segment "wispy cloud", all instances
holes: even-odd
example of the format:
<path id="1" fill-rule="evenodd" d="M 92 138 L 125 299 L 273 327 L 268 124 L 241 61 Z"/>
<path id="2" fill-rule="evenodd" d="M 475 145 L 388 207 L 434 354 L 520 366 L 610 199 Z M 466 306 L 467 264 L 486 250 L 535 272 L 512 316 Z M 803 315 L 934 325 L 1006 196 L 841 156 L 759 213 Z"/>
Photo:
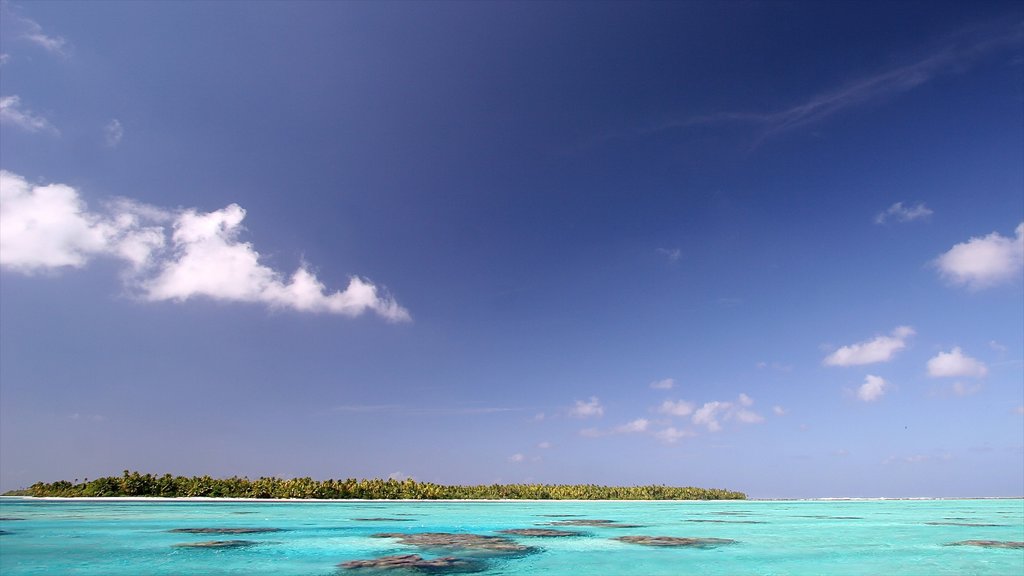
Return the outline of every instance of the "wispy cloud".
<path id="1" fill-rule="evenodd" d="M 23 106 L 18 95 L 0 97 L 0 123 L 14 126 L 31 133 L 46 132 L 53 134 L 59 134 L 59 130 L 46 118 Z"/>
<path id="2" fill-rule="evenodd" d="M 677 248 L 658 248 L 657 252 L 662 255 L 670 262 L 676 262 L 681 259 L 682 255 L 681 249 Z"/>
<path id="3" fill-rule="evenodd" d="M 859 77 L 838 87 L 815 94 L 804 101 L 787 108 L 766 112 L 721 112 L 665 122 L 651 127 L 649 131 L 654 132 L 669 129 L 721 123 L 743 123 L 760 127 L 762 139 L 823 120 L 844 111 L 898 96 L 925 84 L 940 76 L 965 70 L 982 58 L 1006 47 L 1019 44 L 1024 38 L 1024 24 L 1017 22 L 1009 23 L 998 22 L 987 25 L 970 27 L 948 37 L 925 55 L 900 66 Z"/>
<path id="4" fill-rule="evenodd" d="M 570 408 L 569 415 L 576 418 L 586 418 L 603 416 L 604 412 L 604 408 L 601 404 L 599 399 L 595 396 L 591 396 L 588 401 L 577 400 L 573 408 Z"/>
<path id="5" fill-rule="evenodd" d="M 113 119 L 105 125 L 103 130 L 104 138 L 104 142 L 107 147 L 114 148 L 120 143 L 124 135 L 124 129 L 120 121 L 117 118 Z"/>
<path id="6" fill-rule="evenodd" d="M 666 400 L 655 410 L 660 413 L 672 416 L 679 416 L 684 417 L 693 414 L 695 408 L 692 403 L 682 400 Z"/>
<path id="7" fill-rule="evenodd" d="M 341 405 L 333 407 L 333 411 L 347 413 L 388 414 L 403 415 L 480 415 L 520 411 L 524 409 L 508 407 L 477 407 L 455 406 L 420 406 L 389 404 L 370 404 L 364 405 L 356 404 L 354 405 Z"/>
<path id="8" fill-rule="evenodd" d="M 674 379 L 670 378 L 667 378 L 655 381 L 654 381 L 649 384 L 649 388 L 660 390 L 667 390 L 672 389 L 675 385 Z"/>
<path id="9" fill-rule="evenodd" d="M 1015 228 L 1015 237 L 1007 237 L 995 232 L 983 237 L 974 237 L 965 242 L 954 245 L 951 249 L 938 257 L 934 262 L 941 275 L 953 283 L 965 286 L 971 290 L 979 290 L 1020 279 L 1024 264 L 1024 221 Z"/>
<path id="10" fill-rule="evenodd" d="M 877 214 L 874 220 L 876 224 L 884 224 L 889 221 L 908 222 L 924 219 L 932 215 L 933 211 L 922 202 L 912 206 L 906 206 L 901 202 L 896 202 L 887 209 Z"/>
<path id="11" fill-rule="evenodd" d="M 25 40 L 32 44 L 41 48 L 54 55 L 64 57 L 68 55 L 69 49 L 69 44 L 65 38 L 46 32 L 40 24 L 34 20 L 19 14 L 17 8 L 5 1 L 0 6 L 0 14 L 7 30 L 13 37 Z"/>
<path id="12" fill-rule="evenodd" d="M 841 347 L 826 357 L 822 362 L 828 366 L 847 366 L 860 365 L 890 361 L 896 353 L 906 347 L 906 340 L 916 332 L 909 326 L 899 326 L 888 336 L 878 336 L 871 340 Z"/>
<path id="13" fill-rule="evenodd" d="M 144 300 L 181 302 L 198 297 L 231 302 L 250 302 L 299 311 L 357 316 L 369 310 L 390 321 L 409 321 L 409 312 L 370 281 L 353 275 L 346 290 L 330 292 L 304 264 L 288 280 L 264 263 L 252 244 L 239 240 L 246 211 L 236 204 L 208 213 L 191 210 L 167 211 L 129 201 L 111 202 L 106 213 L 91 212 L 75 189 L 64 184 L 34 185 L 15 173 L 0 171 L 0 266 L 26 274 L 69 267 L 81 268 L 93 257 L 107 256 L 129 263 L 131 269 L 125 280 Z M 168 240 L 166 224 L 173 228 Z"/>

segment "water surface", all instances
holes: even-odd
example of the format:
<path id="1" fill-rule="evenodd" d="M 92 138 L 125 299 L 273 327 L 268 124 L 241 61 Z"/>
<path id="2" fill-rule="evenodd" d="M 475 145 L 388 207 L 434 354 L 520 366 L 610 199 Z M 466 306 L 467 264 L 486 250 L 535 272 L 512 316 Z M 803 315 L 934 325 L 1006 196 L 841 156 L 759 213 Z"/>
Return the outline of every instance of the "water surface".
<path id="1" fill-rule="evenodd" d="M 444 574 L 443 569 L 374 571 L 339 567 L 344 562 L 415 553 L 425 560 L 448 556 L 470 559 L 480 575 L 664 576 L 707 575 L 887 575 L 891 576 L 992 575 L 1019 576 L 1024 573 L 1024 549 L 949 544 L 967 541 L 1024 542 L 1024 500 L 610 502 L 545 501 L 541 502 L 311 502 L 53 501 L 0 498 L 0 573 L 5 576 L 44 575 L 207 575 L 356 576 L 360 574 Z M 402 539 L 374 537 L 380 534 L 453 533 L 503 537 L 521 545 L 518 552 L 425 548 L 402 543 Z M 646 546 L 616 539 L 624 535 L 698 539 L 711 544 L 678 548 Z M 575 536 L 525 536 L 501 530 L 545 529 L 580 533 Z M 229 544 L 193 547 L 210 541 Z"/>

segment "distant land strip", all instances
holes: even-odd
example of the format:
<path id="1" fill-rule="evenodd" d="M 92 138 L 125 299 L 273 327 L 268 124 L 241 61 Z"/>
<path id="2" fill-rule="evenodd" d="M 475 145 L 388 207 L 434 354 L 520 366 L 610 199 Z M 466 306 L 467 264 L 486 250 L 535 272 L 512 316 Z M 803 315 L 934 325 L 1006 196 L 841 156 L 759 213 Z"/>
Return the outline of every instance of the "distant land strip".
<path id="1" fill-rule="evenodd" d="M 605 486 L 589 484 L 562 485 L 534 484 L 448 485 L 404 479 L 331 479 L 319 481 L 308 477 L 286 479 L 263 477 L 253 480 L 244 477 L 214 478 L 207 476 L 186 477 L 182 476 L 142 474 L 125 470 L 121 477 L 104 477 L 80 482 L 58 481 L 50 483 L 38 482 L 26 489 L 7 492 L 6 496 L 57 497 L 133 497 L 192 498 L 197 497 L 267 499 L 367 499 L 453 500 L 458 499 L 504 500 L 745 500 L 746 494 L 730 490 L 656 485 L 634 486 Z"/>

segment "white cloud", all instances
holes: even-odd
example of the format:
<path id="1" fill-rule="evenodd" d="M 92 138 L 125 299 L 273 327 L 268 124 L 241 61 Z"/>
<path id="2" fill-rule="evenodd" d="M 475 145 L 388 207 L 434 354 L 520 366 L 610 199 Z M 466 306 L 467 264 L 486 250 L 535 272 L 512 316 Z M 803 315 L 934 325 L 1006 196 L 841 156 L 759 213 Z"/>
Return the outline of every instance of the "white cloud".
<path id="1" fill-rule="evenodd" d="M 688 416 L 694 412 L 694 405 L 689 402 L 681 400 L 676 401 L 666 400 L 657 408 L 657 412 L 674 416 Z"/>
<path id="2" fill-rule="evenodd" d="M 413 478 L 412 476 L 400 471 L 396 471 L 389 474 L 387 478 L 391 480 L 402 481 Z"/>
<path id="3" fill-rule="evenodd" d="M 107 147 L 114 148 L 118 146 L 122 139 L 124 134 L 124 130 L 120 121 L 117 118 L 113 119 L 105 125 L 103 130 L 104 136 L 104 141 Z"/>
<path id="4" fill-rule="evenodd" d="M 647 431 L 650 421 L 644 418 L 639 418 L 626 424 L 617 427 L 614 431 L 616 433 L 638 433 Z"/>
<path id="5" fill-rule="evenodd" d="M 41 26 L 34 21 L 27 19 L 22 19 L 28 29 L 24 35 L 24 37 L 33 43 L 56 55 L 62 56 L 66 56 L 67 41 L 62 37 L 49 35 L 44 33 Z"/>
<path id="6" fill-rule="evenodd" d="M 1004 353 L 1008 351 L 1008 347 L 1002 344 L 995 340 L 991 340 L 989 343 L 989 347 L 998 352 Z"/>
<path id="7" fill-rule="evenodd" d="M 911 207 L 904 206 L 902 202 L 896 202 L 886 210 L 875 216 L 875 223 L 880 224 L 885 224 L 889 219 L 901 222 L 908 222 L 926 218 L 934 213 L 933 211 L 925 206 L 924 203 L 919 203 Z"/>
<path id="8" fill-rule="evenodd" d="M 182 301 L 198 296 L 228 301 L 255 302 L 279 308 L 357 316 L 370 309 L 390 321 L 410 320 L 409 313 L 369 281 L 353 276 L 346 290 L 327 293 L 323 284 L 303 265 L 285 282 L 279 273 L 263 264 L 252 245 L 238 240 L 245 211 L 236 204 L 207 214 L 191 210 L 173 213 L 125 200 L 109 203 L 108 214 L 90 213 L 74 188 L 62 184 L 32 185 L 19 175 L 0 170 L 0 266 L 24 273 L 69 267 L 83 267 L 92 256 L 108 256 L 127 261 L 132 267 L 131 283 L 145 299 Z M 165 250 L 166 234 L 163 224 L 173 220 L 170 250 Z"/>
<path id="9" fill-rule="evenodd" d="M 735 421 L 745 424 L 754 424 L 764 422 L 764 417 L 749 409 L 754 403 L 753 398 L 741 392 L 736 403 L 720 401 L 707 402 L 694 412 L 691 420 L 694 424 L 705 427 L 712 432 L 716 432 L 722 430 L 722 421 Z"/>
<path id="10" fill-rule="evenodd" d="M 777 405 L 772 407 L 773 413 L 777 416 L 782 416 L 786 415 L 787 411 L 786 409 L 781 406 Z"/>
<path id="11" fill-rule="evenodd" d="M 81 268 L 94 255 L 108 255 L 122 258 L 137 266 L 143 265 L 149 258 L 151 253 L 164 244 L 161 228 L 144 226 L 139 215 L 131 212 L 132 204 L 124 203 L 115 206 L 120 211 L 112 215 L 101 215 L 90 213 L 74 188 L 62 184 L 32 185 L 20 176 L 0 169 L 0 265 L 24 273 L 31 273 L 48 269 L 67 267 Z"/>
<path id="12" fill-rule="evenodd" d="M 570 410 L 569 415 L 573 417 L 580 418 L 599 417 L 604 415 L 604 409 L 597 397 L 591 396 L 588 401 L 577 400 L 574 407 Z"/>
<path id="13" fill-rule="evenodd" d="M 988 367 L 982 362 L 963 354 L 959 347 L 955 347 L 949 352 L 941 352 L 927 362 L 928 375 L 932 377 L 964 377 L 983 378 L 988 374 Z"/>
<path id="14" fill-rule="evenodd" d="M 6 53 L 0 53 L 0 66 L 7 64 L 10 60 L 10 55 Z"/>
<path id="15" fill-rule="evenodd" d="M 537 448 L 542 449 L 549 449 L 553 447 L 552 443 L 551 443 L 547 441 L 541 441 L 537 446 Z"/>
<path id="16" fill-rule="evenodd" d="M 525 461 L 525 456 L 520 453 L 516 453 L 509 457 L 508 456 L 508 461 L 514 463 L 521 463 Z"/>
<path id="17" fill-rule="evenodd" d="M 966 242 L 957 244 L 934 261 L 942 276 L 955 284 L 963 285 L 972 290 L 978 290 L 1019 279 L 1024 268 L 1024 222 L 1015 228 L 1015 237 L 1005 237 L 996 232 L 983 237 L 973 237 Z"/>
<path id="18" fill-rule="evenodd" d="M 752 411 L 745 409 L 739 409 L 729 416 L 742 423 L 749 424 L 761 423 L 765 420 L 762 416 Z"/>
<path id="19" fill-rule="evenodd" d="M 705 404 L 694 413 L 692 420 L 694 424 L 706 426 L 708 430 L 713 432 L 721 430 L 721 425 L 719 421 L 723 414 L 732 407 L 731 403 L 726 402 L 712 401 Z"/>
<path id="20" fill-rule="evenodd" d="M 883 378 L 873 375 L 867 375 L 864 383 L 857 389 L 857 397 L 861 400 L 867 402 L 872 402 L 877 400 L 884 395 L 889 385 Z"/>
<path id="21" fill-rule="evenodd" d="M 906 326 L 899 326 L 888 336 L 878 336 L 871 340 L 841 347 L 825 358 L 823 364 L 831 366 L 847 366 L 860 365 L 890 361 L 896 353 L 906 347 L 906 340 L 916 332 L 910 327 Z"/>
<path id="22" fill-rule="evenodd" d="M 680 430 L 674 427 L 668 427 L 659 431 L 654 434 L 656 438 L 667 443 L 674 443 L 683 438 L 687 437 L 691 437 L 695 435 L 692 431 L 686 430 Z"/>
<path id="23" fill-rule="evenodd" d="M 653 389 L 665 390 L 672 389 L 675 385 L 674 379 L 670 378 L 667 378 L 660 380 L 649 383 L 649 387 Z"/>
<path id="24" fill-rule="evenodd" d="M 1024 415 L 1024 405 L 1020 405 L 1014 409 L 1014 412 L 1019 415 Z"/>
<path id="25" fill-rule="evenodd" d="M 54 134 L 59 134 L 58 130 L 44 117 L 36 114 L 30 110 L 22 107 L 19 95 L 0 97 L 0 123 L 12 125 L 31 133 L 42 132 L 48 132 Z"/>

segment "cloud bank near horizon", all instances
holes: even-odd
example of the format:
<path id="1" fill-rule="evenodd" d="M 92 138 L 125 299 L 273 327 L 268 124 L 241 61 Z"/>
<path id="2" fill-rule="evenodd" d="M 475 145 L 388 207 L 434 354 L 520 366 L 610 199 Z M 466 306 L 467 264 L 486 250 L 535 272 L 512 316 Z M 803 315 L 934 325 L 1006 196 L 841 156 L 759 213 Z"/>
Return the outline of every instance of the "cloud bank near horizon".
<path id="1" fill-rule="evenodd" d="M 364 278 L 351 275 L 347 289 L 330 292 L 305 263 L 288 278 L 261 261 L 261 256 L 251 243 L 239 240 L 246 211 L 236 203 L 212 212 L 162 209 L 125 199 L 108 202 L 103 213 L 90 211 L 76 189 L 64 184 L 35 185 L 17 174 L 0 169 L 0 267 L 26 275 L 86 266 L 92 258 L 109 257 L 126 263 L 125 284 L 145 301 L 185 301 L 198 296 L 228 302 L 260 303 L 275 309 L 290 309 L 303 312 L 339 314 L 352 317 L 371 311 L 391 322 L 410 321 L 410 313 L 384 291 Z"/>

